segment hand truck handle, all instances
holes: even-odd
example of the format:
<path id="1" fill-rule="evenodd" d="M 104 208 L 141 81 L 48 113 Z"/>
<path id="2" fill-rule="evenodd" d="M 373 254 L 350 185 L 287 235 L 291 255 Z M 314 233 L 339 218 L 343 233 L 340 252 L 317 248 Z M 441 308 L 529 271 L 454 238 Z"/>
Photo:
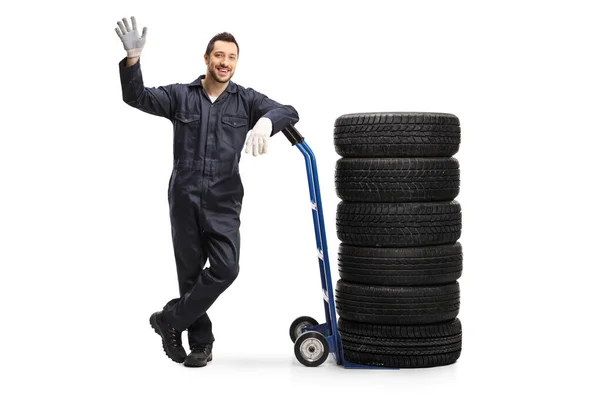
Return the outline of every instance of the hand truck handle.
<path id="1" fill-rule="evenodd" d="M 294 126 L 290 124 L 290 125 L 286 126 L 282 131 L 287 138 L 293 146 L 303 142 L 304 140 L 303 136 L 298 132 Z"/>

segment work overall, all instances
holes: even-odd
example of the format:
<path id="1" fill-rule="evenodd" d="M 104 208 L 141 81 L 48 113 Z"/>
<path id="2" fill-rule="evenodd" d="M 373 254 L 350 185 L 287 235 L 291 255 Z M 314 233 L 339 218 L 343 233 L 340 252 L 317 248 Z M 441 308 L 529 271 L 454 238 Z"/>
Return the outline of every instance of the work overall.
<path id="1" fill-rule="evenodd" d="M 240 86 L 230 81 L 225 91 L 212 103 L 202 85 L 203 75 L 190 84 L 177 84 L 146 88 L 143 84 L 140 61 L 129 67 L 125 67 L 126 58 L 119 63 L 123 100 L 131 106 L 148 113 L 167 118 L 173 122 L 173 149 L 174 163 L 168 191 L 172 237 L 178 277 L 180 297 L 170 301 L 165 305 L 163 314 L 166 321 L 180 332 L 187 329 L 190 349 L 213 342 L 212 324 L 206 312 L 222 292 L 229 287 L 238 275 L 240 242 L 239 225 L 244 191 L 239 172 L 239 160 L 248 132 L 261 117 L 267 117 L 273 122 L 273 134 L 300 120 L 293 106 L 279 104 L 253 89 Z M 204 268 L 208 259 L 209 267 Z"/>

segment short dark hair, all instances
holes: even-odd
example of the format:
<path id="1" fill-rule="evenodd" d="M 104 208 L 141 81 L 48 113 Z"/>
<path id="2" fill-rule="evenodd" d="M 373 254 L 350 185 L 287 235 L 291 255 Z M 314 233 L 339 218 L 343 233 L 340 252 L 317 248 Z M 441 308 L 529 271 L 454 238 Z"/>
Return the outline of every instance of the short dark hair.
<path id="1" fill-rule="evenodd" d="M 227 42 L 231 42 L 235 44 L 237 48 L 238 54 L 239 56 L 239 46 L 236 40 L 232 34 L 227 32 L 223 32 L 214 36 L 209 42 L 206 51 L 205 55 L 210 55 L 214 48 L 214 43 L 219 40 Z"/>

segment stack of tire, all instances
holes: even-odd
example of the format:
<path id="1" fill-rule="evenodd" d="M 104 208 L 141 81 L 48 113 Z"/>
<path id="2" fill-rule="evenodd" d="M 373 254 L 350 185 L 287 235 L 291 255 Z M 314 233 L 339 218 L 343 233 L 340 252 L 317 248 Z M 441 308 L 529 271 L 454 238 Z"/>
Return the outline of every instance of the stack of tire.
<path id="1" fill-rule="evenodd" d="M 336 285 L 335 295 L 338 323 L 345 359 L 358 364 L 397 368 L 432 367 L 454 363 L 460 356 L 462 344 L 462 328 L 458 317 L 460 298 L 458 279 L 462 273 L 462 248 L 458 241 L 462 229 L 460 204 L 454 200 L 459 191 L 459 163 L 452 155 L 458 152 L 460 141 L 460 122 L 453 114 L 396 112 L 392 113 L 345 114 L 336 119 L 334 130 L 335 151 L 342 157 L 337 160 L 335 175 L 336 192 L 340 200 L 336 215 L 336 231 L 340 244 L 338 254 L 339 279 Z"/>

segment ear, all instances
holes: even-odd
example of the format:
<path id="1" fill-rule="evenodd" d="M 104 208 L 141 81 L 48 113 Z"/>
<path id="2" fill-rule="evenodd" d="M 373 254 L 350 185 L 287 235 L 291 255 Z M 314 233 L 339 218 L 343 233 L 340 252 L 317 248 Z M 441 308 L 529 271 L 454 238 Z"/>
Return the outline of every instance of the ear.
<path id="1" fill-rule="evenodd" d="M 205 64 L 208 65 L 209 63 L 209 57 L 206 53 L 204 56 Z"/>

